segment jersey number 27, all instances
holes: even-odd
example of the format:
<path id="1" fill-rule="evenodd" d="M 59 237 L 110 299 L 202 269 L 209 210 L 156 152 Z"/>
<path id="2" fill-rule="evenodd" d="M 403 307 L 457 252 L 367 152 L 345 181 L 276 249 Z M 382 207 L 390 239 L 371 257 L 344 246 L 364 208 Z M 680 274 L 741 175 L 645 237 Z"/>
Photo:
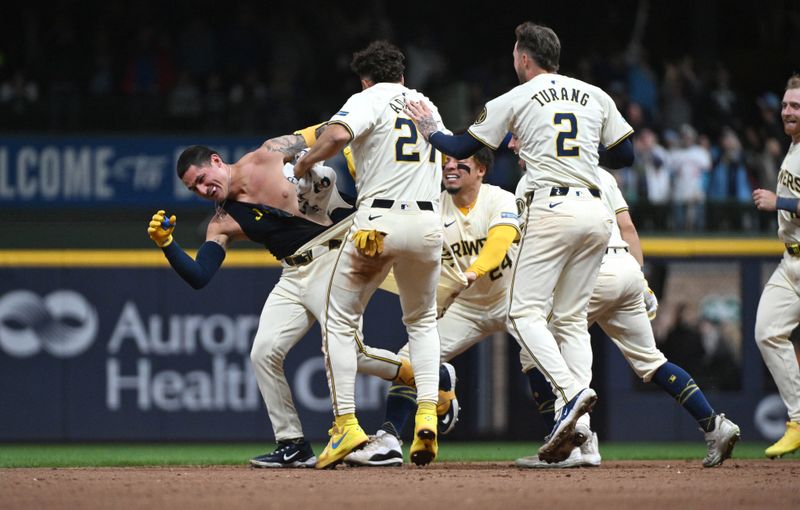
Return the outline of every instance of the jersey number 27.
<path id="1" fill-rule="evenodd" d="M 406 153 L 405 145 L 416 145 L 418 138 L 418 134 L 415 123 L 410 119 L 401 117 L 397 117 L 395 124 L 395 130 L 401 130 L 401 134 L 404 134 L 404 127 L 408 127 L 408 136 L 399 136 L 395 146 L 396 156 L 396 161 L 401 162 L 420 162 L 420 156 L 418 151 L 413 151 Z M 429 159 L 431 163 L 435 162 L 436 151 L 431 145 L 431 151 Z"/>

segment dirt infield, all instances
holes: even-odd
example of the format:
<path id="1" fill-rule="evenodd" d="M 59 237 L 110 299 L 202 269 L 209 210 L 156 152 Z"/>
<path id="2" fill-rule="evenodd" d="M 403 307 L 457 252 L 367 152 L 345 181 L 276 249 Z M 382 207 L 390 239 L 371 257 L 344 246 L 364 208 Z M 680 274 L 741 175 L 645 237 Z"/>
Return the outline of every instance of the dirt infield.
<path id="1" fill-rule="evenodd" d="M 636 508 L 647 509 L 781 509 L 800 508 L 800 461 L 734 460 L 717 469 L 703 469 L 698 461 L 646 461 L 604 462 L 600 468 L 563 470 L 521 470 L 504 463 L 441 463 L 425 468 L 339 468 L 333 471 L 252 469 L 247 467 L 98 468 L 0 469 L 0 508 L 27 509 L 88 509 L 111 508 L 156 510 L 161 508 L 224 509 L 242 508 L 275 509 L 396 509 L 409 507 L 450 509 L 577 508 L 599 510 Z"/>

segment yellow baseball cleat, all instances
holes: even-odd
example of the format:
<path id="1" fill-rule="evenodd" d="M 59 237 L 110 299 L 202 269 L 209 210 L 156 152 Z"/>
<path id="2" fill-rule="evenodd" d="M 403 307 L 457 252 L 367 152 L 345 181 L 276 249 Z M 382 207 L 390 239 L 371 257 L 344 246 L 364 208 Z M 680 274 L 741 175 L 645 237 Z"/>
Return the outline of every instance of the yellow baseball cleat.
<path id="1" fill-rule="evenodd" d="M 413 463 L 419 466 L 428 464 L 434 460 L 438 452 L 437 431 L 437 423 L 436 404 L 432 403 L 422 403 L 418 408 L 415 418 L 415 423 L 414 438 L 410 448 L 410 458 Z"/>
<path id="2" fill-rule="evenodd" d="M 360 426 L 354 414 L 350 414 L 337 417 L 332 427 L 329 431 L 330 439 L 324 450 L 319 456 L 315 465 L 315 469 L 328 469 L 333 468 L 343 461 L 344 457 L 367 444 L 368 437 Z"/>
<path id="3" fill-rule="evenodd" d="M 792 453 L 800 449 L 800 423 L 791 421 L 786 424 L 787 426 L 786 431 L 782 438 L 765 450 L 766 457 L 773 458 L 782 456 L 786 454 Z"/>

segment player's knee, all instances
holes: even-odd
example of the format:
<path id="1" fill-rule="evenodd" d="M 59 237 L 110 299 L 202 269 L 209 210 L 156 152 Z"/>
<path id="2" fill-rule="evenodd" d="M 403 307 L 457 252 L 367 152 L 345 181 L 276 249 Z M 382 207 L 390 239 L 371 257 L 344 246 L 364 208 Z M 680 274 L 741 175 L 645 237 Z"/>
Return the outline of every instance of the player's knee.
<path id="1" fill-rule="evenodd" d="M 781 342 L 781 337 L 786 336 L 783 340 L 788 341 L 788 335 L 781 335 L 779 331 L 771 325 L 768 321 L 760 320 L 757 318 L 754 330 L 754 334 L 756 343 L 759 348 L 776 344 Z"/>
<path id="2" fill-rule="evenodd" d="M 275 343 L 266 338 L 262 338 L 256 337 L 250 352 L 250 358 L 252 363 L 256 366 L 266 369 L 279 369 L 283 367 L 285 357 L 285 353 L 281 350 L 276 348 Z"/>

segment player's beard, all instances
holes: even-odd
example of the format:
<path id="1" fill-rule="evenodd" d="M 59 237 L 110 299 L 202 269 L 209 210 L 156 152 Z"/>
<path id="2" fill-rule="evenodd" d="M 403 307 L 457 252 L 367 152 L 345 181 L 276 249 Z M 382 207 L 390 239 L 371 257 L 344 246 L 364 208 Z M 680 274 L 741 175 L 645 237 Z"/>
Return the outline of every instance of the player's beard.
<path id="1" fill-rule="evenodd" d="M 451 187 L 445 185 L 445 189 L 449 195 L 455 195 L 459 193 L 462 187 L 463 186 Z"/>

